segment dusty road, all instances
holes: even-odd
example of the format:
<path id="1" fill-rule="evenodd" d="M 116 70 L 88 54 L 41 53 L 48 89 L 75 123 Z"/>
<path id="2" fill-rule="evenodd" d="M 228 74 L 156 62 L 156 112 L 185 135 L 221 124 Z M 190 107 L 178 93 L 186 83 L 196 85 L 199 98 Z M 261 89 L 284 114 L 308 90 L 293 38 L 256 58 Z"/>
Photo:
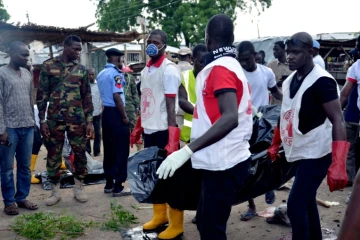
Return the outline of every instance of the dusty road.
<path id="1" fill-rule="evenodd" d="M 39 184 L 32 184 L 30 195 L 28 199 L 35 202 L 39 205 L 39 211 L 51 211 L 60 212 L 67 211 L 68 214 L 74 214 L 80 219 L 86 219 L 101 222 L 104 214 L 110 213 L 110 200 L 114 198 L 110 195 L 103 193 L 104 184 L 98 185 L 86 186 L 85 189 L 90 199 L 87 203 L 78 203 L 73 197 L 72 189 L 62 189 L 62 201 L 55 206 L 48 207 L 44 204 L 44 200 L 49 196 L 50 192 L 43 190 Z M 247 209 L 247 203 L 233 207 L 231 216 L 228 222 L 227 235 L 229 240 L 242 239 L 247 240 L 278 240 L 283 236 L 287 236 L 291 231 L 290 227 L 275 225 L 271 225 L 265 222 L 265 218 L 257 217 L 248 222 L 240 222 L 239 215 Z M 338 192 L 330 193 L 324 181 L 318 192 L 318 198 L 328 201 L 340 202 L 340 206 L 333 206 L 330 208 L 319 207 L 321 218 L 322 227 L 333 230 L 337 233 L 346 208 L 345 200 L 350 188 Z M 152 215 L 152 209 L 150 208 L 135 210 L 132 205 L 144 207 L 146 205 L 138 204 L 132 196 L 117 198 L 117 201 L 127 210 L 133 212 L 138 219 L 139 224 L 134 224 L 133 228 L 151 219 Z M 8 230 L 11 223 L 14 217 L 8 216 L 2 211 L 4 206 L 2 202 L 0 204 L 0 240 L 7 239 L 23 239 L 12 232 Z M 86 234 L 77 239 L 105 240 L 116 239 L 121 239 L 120 232 L 102 231 L 98 229 L 93 229 L 87 230 Z M 191 219 L 195 216 L 195 212 L 187 211 L 185 214 L 185 231 L 183 239 L 188 240 L 193 240 L 200 239 L 195 225 L 191 223 Z M 42 148 L 35 168 L 36 172 L 45 170 L 45 162 L 46 150 L 43 146 Z M 277 191 L 277 199 L 273 206 L 277 206 L 282 204 L 283 200 L 287 200 L 288 195 L 288 191 Z M 264 196 L 256 198 L 257 210 L 260 211 L 270 206 L 264 202 Z M 20 208 L 20 214 L 26 214 L 32 212 Z M 99 160 L 103 157 L 94 158 Z"/>

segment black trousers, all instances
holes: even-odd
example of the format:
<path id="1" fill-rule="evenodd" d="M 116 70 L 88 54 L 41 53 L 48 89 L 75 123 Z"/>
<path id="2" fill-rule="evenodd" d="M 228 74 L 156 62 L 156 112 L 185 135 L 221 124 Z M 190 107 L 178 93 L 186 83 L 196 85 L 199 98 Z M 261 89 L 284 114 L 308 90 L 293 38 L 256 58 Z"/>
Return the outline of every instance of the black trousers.
<path id="1" fill-rule="evenodd" d="M 356 141 L 355 144 L 355 148 L 354 146 L 355 150 L 356 164 L 356 171 L 357 169 L 357 172 L 360 167 L 360 125 L 358 128 Z"/>
<path id="2" fill-rule="evenodd" d="M 32 150 L 32 155 L 38 155 L 39 152 L 42 145 L 42 139 L 39 127 L 37 126 L 35 126 L 34 129 L 34 138 Z"/>
<path id="3" fill-rule="evenodd" d="M 93 116 L 93 122 L 95 137 L 93 145 L 93 151 L 94 155 L 96 155 L 100 154 L 101 136 L 100 130 L 101 128 L 101 115 L 97 115 L 99 116 Z M 91 153 L 91 141 L 89 138 L 86 145 L 86 150 L 90 155 Z"/>
<path id="4" fill-rule="evenodd" d="M 226 240 L 226 225 L 231 212 L 231 209 L 238 191 L 241 190 L 249 175 L 249 169 L 251 165 L 251 157 L 245 161 L 240 163 L 229 169 L 222 171 L 214 171 L 202 170 L 202 181 L 201 194 L 196 216 L 197 220 L 197 227 L 200 233 L 201 240 Z"/>
<path id="5" fill-rule="evenodd" d="M 312 159 L 298 160 L 299 164 L 295 176 L 295 180 L 289 195 L 287 207 L 288 207 L 288 216 L 290 220 L 292 228 L 292 240 L 321 240 L 322 238 L 320 219 L 316 201 L 316 196 L 317 190 L 325 177 L 332 160 L 331 153 L 319 159 Z"/>
<path id="6" fill-rule="evenodd" d="M 130 136 L 129 124 L 124 124 L 120 112 L 114 107 L 105 107 L 102 116 L 103 145 L 104 149 L 104 156 L 103 167 L 106 178 L 111 178 L 120 183 L 125 182 L 127 178 L 127 162 L 129 154 Z"/>
<path id="7" fill-rule="evenodd" d="M 163 130 L 165 131 L 159 131 L 152 134 L 144 134 L 144 148 L 153 147 L 151 146 L 156 146 L 162 149 L 164 149 L 166 146 L 168 142 L 168 130 Z"/>

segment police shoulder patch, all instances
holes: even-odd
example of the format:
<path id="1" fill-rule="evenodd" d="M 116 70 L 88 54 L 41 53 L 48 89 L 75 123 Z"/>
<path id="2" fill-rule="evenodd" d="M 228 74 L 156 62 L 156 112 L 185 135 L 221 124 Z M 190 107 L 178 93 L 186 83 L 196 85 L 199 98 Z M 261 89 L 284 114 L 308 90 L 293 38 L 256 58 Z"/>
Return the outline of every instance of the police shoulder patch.
<path id="1" fill-rule="evenodd" d="M 122 88 L 122 79 L 120 75 L 116 75 L 114 78 L 115 84 L 116 87 L 120 89 Z"/>
<path id="2" fill-rule="evenodd" d="M 115 82 L 117 83 L 121 83 L 121 76 L 120 75 L 116 75 L 114 78 Z"/>

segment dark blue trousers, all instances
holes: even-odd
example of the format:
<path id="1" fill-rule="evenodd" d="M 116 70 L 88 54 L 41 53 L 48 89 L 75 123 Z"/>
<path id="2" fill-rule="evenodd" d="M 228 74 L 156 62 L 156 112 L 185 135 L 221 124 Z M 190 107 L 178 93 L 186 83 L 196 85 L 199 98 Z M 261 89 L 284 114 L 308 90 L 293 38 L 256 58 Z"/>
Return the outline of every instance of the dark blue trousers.
<path id="1" fill-rule="evenodd" d="M 129 154 L 130 139 L 130 135 L 129 124 L 123 123 L 121 113 L 114 107 L 105 107 L 102 116 L 102 126 L 104 155 L 103 166 L 104 172 L 107 179 L 113 179 L 117 182 L 122 183 L 126 181 L 127 177 L 127 162 Z"/>
<path id="2" fill-rule="evenodd" d="M 290 193 L 287 205 L 288 209 L 288 214 L 292 227 L 292 240 L 321 240 L 322 238 L 321 228 L 319 215 L 316 200 L 316 196 L 317 190 L 327 174 L 327 171 L 332 162 L 331 153 L 319 159 L 312 159 L 300 160 L 295 176 L 295 180 Z"/>

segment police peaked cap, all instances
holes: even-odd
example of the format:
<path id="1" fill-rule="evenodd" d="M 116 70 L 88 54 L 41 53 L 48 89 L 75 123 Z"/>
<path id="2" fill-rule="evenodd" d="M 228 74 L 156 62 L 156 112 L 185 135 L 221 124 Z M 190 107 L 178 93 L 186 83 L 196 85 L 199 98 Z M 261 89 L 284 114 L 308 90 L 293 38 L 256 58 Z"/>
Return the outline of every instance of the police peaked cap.
<path id="1" fill-rule="evenodd" d="M 124 54 L 123 52 L 115 48 L 111 48 L 107 50 L 106 49 L 105 53 L 107 57 L 114 56 L 123 56 Z"/>

